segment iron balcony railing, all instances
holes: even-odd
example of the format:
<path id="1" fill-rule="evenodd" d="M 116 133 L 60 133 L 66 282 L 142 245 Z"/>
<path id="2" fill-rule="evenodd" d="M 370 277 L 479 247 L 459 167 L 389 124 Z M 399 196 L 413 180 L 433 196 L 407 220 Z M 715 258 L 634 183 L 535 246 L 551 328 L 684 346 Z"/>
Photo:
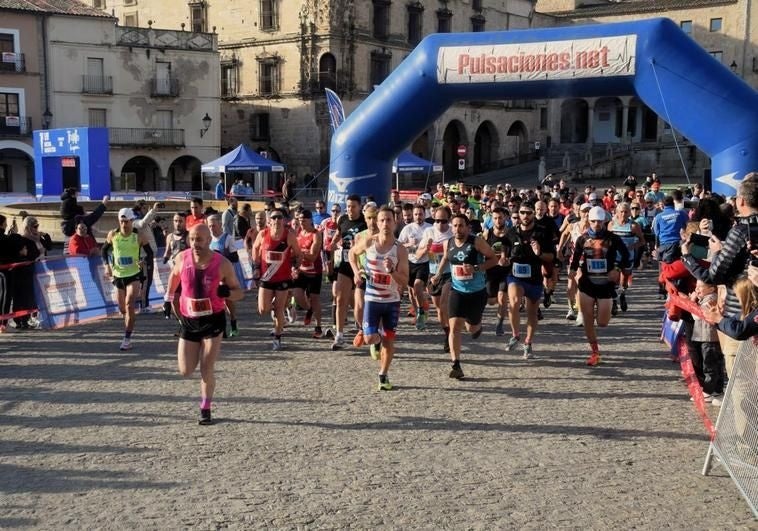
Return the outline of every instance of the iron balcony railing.
<path id="1" fill-rule="evenodd" d="M 151 78 L 151 97 L 178 97 L 180 92 L 180 84 L 178 78 L 169 77 L 164 78 Z"/>
<path id="2" fill-rule="evenodd" d="M 10 72 L 21 73 L 26 72 L 25 59 L 25 55 L 22 53 L 0 52 L 0 72 Z"/>
<path id="3" fill-rule="evenodd" d="M 31 117 L 17 116 L 0 116 L 0 137 L 29 137 L 32 133 L 32 121 Z"/>
<path id="4" fill-rule="evenodd" d="M 113 87 L 112 76 L 82 75 L 82 93 L 91 94 L 113 94 Z"/>
<path id="5" fill-rule="evenodd" d="M 137 128 L 109 128 L 109 144 L 113 146 L 141 146 L 164 147 L 184 147 L 184 129 Z"/>

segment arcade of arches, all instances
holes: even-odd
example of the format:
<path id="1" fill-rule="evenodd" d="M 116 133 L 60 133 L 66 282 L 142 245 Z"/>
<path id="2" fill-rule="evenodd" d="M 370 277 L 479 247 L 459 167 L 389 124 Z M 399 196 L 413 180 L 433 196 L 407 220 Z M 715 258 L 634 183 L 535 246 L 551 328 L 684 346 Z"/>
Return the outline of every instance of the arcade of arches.
<path id="1" fill-rule="evenodd" d="M 655 142 L 658 138 L 658 116 L 636 97 L 603 97 L 586 99 L 576 98 L 563 100 L 560 104 L 560 143 L 566 144 L 577 143 L 628 143 Z"/>
<path id="2" fill-rule="evenodd" d="M 23 193 L 34 194 L 35 190 L 33 158 L 23 150 L 12 147 L 4 147 L 0 143 L 0 193 Z"/>

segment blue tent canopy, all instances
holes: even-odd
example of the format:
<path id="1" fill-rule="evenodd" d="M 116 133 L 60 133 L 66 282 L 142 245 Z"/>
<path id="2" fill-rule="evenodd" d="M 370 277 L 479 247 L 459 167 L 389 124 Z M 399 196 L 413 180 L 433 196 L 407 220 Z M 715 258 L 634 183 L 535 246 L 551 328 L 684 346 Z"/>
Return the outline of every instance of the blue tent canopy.
<path id="1" fill-rule="evenodd" d="M 243 144 L 239 144 L 236 148 L 217 159 L 202 165 L 201 170 L 202 173 L 225 173 L 239 171 L 280 172 L 285 171 L 286 166 L 280 162 L 270 160 L 263 157 Z"/>
<path id="2" fill-rule="evenodd" d="M 416 173 L 414 172 L 432 173 L 441 172 L 443 169 L 442 165 L 422 158 L 415 155 L 409 151 L 403 151 L 394 162 L 392 169 L 393 173 Z"/>

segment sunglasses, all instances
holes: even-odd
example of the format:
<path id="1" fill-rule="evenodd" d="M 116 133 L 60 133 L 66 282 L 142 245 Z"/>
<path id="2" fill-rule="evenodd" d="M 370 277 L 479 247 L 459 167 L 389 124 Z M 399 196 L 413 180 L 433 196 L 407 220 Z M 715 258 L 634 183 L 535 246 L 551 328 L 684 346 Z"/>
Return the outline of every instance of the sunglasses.
<path id="1" fill-rule="evenodd" d="M 338 209 L 332 209 L 331 212 L 334 213 L 339 213 L 342 212 Z"/>
<path id="2" fill-rule="evenodd" d="M 271 218 L 269 219 L 274 220 L 282 220 L 283 218 L 283 216 L 279 215 L 274 215 L 269 217 Z"/>
<path id="3" fill-rule="evenodd" d="M 640 207 L 631 207 L 631 210 L 640 210 Z"/>
<path id="4" fill-rule="evenodd" d="M 435 219 L 434 222 L 437 223 L 444 224 L 448 224 L 449 222 L 449 220 L 445 219 Z"/>
<path id="5" fill-rule="evenodd" d="M 532 211 L 525 210 L 521 210 L 520 209 L 519 214 L 526 215 L 532 215 L 535 213 Z"/>

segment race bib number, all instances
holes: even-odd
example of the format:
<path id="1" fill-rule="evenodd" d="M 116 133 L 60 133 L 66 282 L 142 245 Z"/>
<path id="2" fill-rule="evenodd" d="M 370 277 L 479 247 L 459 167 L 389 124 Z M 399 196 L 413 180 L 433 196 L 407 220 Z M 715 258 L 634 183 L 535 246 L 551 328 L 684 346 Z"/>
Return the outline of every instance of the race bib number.
<path id="1" fill-rule="evenodd" d="M 388 286 L 391 284 L 392 278 L 390 274 L 386 273 L 380 273 L 376 272 L 378 273 L 373 273 L 371 279 L 373 284 L 377 286 Z"/>
<path id="2" fill-rule="evenodd" d="M 438 271 L 439 267 L 439 262 L 440 258 L 441 257 L 434 253 L 429 252 L 429 269 L 431 274 L 435 274 Z"/>
<path id="3" fill-rule="evenodd" d="M 284 257 L 284 253 L 283 252 L 273 251 L 267 251 L 266 256 L 267 262 L 270 263 L 277 263 L 282 262 Z"/>
<path id="4" fill-rule="evenodd" d="M 342 254 L 341 261 L 344 262 L 348 262 L 349 260 L 349 249 L 342 249 L 341 254 Z"/>
<path id="5" fill-rule="evenodd" d="M 524 264 L 514 263 L 512 268 L 513 276 L 516 278 L 531 278 L 532 274 L 531 264 Z"/>
<path id="6" fill-rule="evenodd" d="M 473 279 L 473 272 L 470 273 L 466 272 L 465 266 L 461 265 L 455 265 L 452 269 L 452 274 L 455 279 L 460 280 L 469 280 Z"/>
<path id="7" fill-rule="evenodd" d="M 212 309 L 211 300 L 208 298 L 204 298 L 200 299 L 188 299 L 188 309 L 189 317 L 195 318 L 210 315 L 212 314 Z"/>
<path id="8" fill-rule="evenodd" d="M 129 266 L 133 264 L 134 262 L 134 258 L 130 256 L 120 256 L 118 259 L 118 265 L 123 267 L 124 266 Z"/>
<path id="9" fill-rule="evenodd" d="M 586 261 L 587 267 L 587 272 L 593 274 L 602 274 L 607 273 L 607 263 L 606 259 L 589 259 Z"/>
<path id="10" fill-rule="evenodd" d="M 335 268 L 339 268 L 343 260 L 342 259 L 342 251 L 339 249 L 337 249 L 334 254 L 334 266 Z"/>

